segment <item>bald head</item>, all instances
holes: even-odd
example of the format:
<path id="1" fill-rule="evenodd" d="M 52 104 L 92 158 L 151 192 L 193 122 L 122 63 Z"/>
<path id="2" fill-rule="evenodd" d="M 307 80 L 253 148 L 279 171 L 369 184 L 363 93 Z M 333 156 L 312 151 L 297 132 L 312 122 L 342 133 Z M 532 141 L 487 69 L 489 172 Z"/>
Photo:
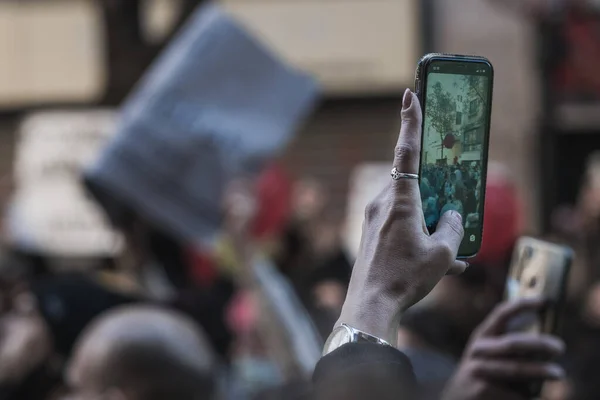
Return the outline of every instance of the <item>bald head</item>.
<path id="1" fill-rule="evenodd" d="M 213 386 L 212 373 L 215 361 L 211 350 L 202 334 L 193 322 L 180 314 L 158 308 L 137 306 L 123 308 L 106 313 L 93 323 L 83 334 L 76 347 L 68 372 L 69 383 L 75 390 L 101 394 L 111 391 L 118 391 L 120 398 L 128 400 L 165 400 L 169 399 L 198 400 L 211 398 Z"/>

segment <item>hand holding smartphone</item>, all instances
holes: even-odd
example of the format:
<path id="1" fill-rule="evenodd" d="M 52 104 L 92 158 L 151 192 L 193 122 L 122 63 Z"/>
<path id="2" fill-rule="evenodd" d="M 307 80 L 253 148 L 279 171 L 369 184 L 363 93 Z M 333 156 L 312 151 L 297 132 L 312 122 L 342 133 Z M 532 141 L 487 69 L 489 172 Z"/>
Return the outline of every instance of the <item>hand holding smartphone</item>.
<path id="1" fill-rule="evenodd" d="M 482 57 L 438 54 L 428 54 L 418 62 L 415 86 L 423 110 L 422 149 L 420 167 L 420 190 L 426 225 L 429 232 L 433 233 L 442 214 L 453 209 L 462 215 L 465 235 L 458 252 L 458 258 L 469 258 L 475 256 L 481 248 L 483 229 L 483 222 L 492 101 L 494 71 L 490 61 Z"/>
<path id="2" fill-rule="evenodd" d="M 505 298 L 509 301 L 530 297 L 542 298 L 548 301 L 547 307 L 541 313 L 527 313 L 519 316 L 509 321 L 507 329 L 511 332 L 528 332 L 536 334 L 543 334 L 556 335 L 559 330 L 561 315 L 564 308 L 565 294 L 573 252 L 570 248 L 563 246 L 524 236 L 516 245 L 506 286 Z M 530 398 L 536 398 L 541 392 L 544 382 L 539 381 L 521 384 L 518 390 Z"/>

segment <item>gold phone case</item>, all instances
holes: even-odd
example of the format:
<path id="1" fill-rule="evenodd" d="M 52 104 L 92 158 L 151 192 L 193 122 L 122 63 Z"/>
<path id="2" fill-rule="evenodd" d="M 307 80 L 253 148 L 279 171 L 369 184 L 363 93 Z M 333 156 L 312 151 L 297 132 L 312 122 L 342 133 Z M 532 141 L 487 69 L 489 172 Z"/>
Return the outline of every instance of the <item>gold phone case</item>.
<path id="1" fill-rule="evenodd" d="M 564 300 L 566 284 L 573 255 L 572 250 L 567 247 L 528 237 L 520 238 L 516 246 L 506 286 L 506 300 L 512 300 L 530 297 L 541 297 L 548 300 L 551 305 L 537 318 L 526 318 L 520 321 L 520 326 L 513 326 L 511 330 L 529 331 L 541 333 L 556 333 L 559 323 L 559 318 Z"/>

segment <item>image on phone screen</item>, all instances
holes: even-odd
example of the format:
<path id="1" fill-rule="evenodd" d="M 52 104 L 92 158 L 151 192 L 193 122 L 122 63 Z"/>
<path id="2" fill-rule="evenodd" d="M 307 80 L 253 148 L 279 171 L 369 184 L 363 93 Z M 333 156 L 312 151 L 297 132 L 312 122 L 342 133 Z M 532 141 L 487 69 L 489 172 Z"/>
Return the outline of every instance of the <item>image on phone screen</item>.
<path id="1" fill-rule="evenodd" d="M 430 64 L 427 70 L 427 74 L 424 103 L 424 125 L 421 164 L 421 175 L 420 190 L 426 224 L 429 231 L 434 232 L 441 215 L 451 210 L 458 211 L 463 217 L 465 236 L 459 255 L 474 255 L 479 249 L 481 244 L 483 203 L 487 157 L 487 144 L 491 99 L 491 74 L 485 63 L 464 67 L 464 63 L 441 62 Z"/>

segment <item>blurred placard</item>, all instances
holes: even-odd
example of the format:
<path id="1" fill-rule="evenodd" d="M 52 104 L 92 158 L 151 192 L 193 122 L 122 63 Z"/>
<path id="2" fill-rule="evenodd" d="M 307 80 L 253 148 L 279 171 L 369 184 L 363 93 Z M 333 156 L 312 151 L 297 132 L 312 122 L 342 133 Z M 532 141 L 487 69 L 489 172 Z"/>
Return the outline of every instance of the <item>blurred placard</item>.
<path id="1" fill-rule="evenodd" d="M 80 179 L 81 171 L 95 161 L 100 151 L 114 135 L 117 121 L 117 113 L 110 110 L 93 110 L 89 111 L 67 111 L 43 112 L 32 114 L 25 118 L 20 125 L 17 152 L 15 160 L 15 172 L 16 182 L 19 187 L 34 186 L 55 181 L 72 181 Z"/>
<path id="2" fill-rule="evenodd" d="M 345 238 L 344 238 L 346 249 L 352 257 L 356 257 L 360 244 L 362 232 L 362 227 L 365 215 L 365 208 L 385 187 L 385 185 L 390 183 L 390 177 L 391 163 L 366 163 L 358 166 L 354 169 L 350 179 L 349 197 L 348 202 L 346 222 Z"/>
<path id="3" fill-rule="evenodd" d="M 100 11 L 91 0 L 16 1 L 11 0 L 0 1 L 0 108 L 16 108 L 40 103 L 71 102 L 86 102 L 96 100 L 103 92 L 105 80 L 103 30 Z"/>
<path id="4" fill-rule="evenodd" d="M 282 56 L 295 65 L 316 75 L 329 94 L 374 94 L 400 91 L 414 80 L 414 70 L 421 51 L 421 33 L 419 0 L 221 0 L 228 10 L 268 43 Z"/>
<path id="5" fill-rule="evenodd" d="M 103 110 L 55 112 L 38 113 L 27 117 L 21 125 L 16 157 L 15 174 L 16 191 L 10 205 L 7 220 L 7 235 L 14 246 L 40 254 L 63 257 L 104 257 L 116 254 L 120 251 L 122 244 L 121 238 L 110 229 L 101 210 L 86 194 L 82 184 L 82 172 L 84 167 L 94 160 L 114 133 L 117 117 L 115 112 Z"/>

